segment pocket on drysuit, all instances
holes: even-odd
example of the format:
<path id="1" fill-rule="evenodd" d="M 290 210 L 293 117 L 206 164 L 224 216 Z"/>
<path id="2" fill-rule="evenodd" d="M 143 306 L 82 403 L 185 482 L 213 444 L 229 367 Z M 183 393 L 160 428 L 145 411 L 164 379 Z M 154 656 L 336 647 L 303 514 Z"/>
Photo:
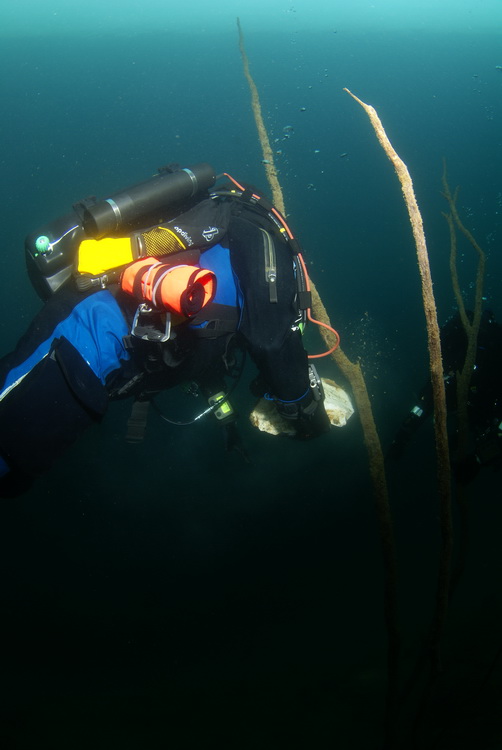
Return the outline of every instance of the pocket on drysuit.
<path id="1" fill-rule="evenodd" d="M 66 338 L 60 337 L 54 341 L 49 351 L 0 402 L 0 450 L 11 469 L 17 470 L 29 475 L 40 473 L 48 467 L 59 454 L 76 441 L 90 424 L 100 421 L 107 407 L 108 397 L 105 387 L 82 356 Z"/>
<path id="2" fill-rule="evenodd" d="M 105 413 L 108 403 L 108 395 L 106 389 L 79 352 L 64 336 L 53 342 L 53 357 L 59 366 L 67 384 L 74 397 L 88 410 L 100 417 Z"/>

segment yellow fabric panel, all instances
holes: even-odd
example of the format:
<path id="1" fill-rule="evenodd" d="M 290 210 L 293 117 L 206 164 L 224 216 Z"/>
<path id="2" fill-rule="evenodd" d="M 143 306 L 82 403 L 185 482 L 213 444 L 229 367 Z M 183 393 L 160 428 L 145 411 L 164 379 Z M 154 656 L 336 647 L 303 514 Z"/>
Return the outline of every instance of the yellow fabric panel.
<path id="1" fill-rule="evenodd" d="M 94 239 L 83 240 L 80 244 L 78 254 L 78 265 L 77 269 L 79 273 L 89 274 L 93 276 L 98 276 L 112 269 L 130 263 L 133 259 L 130 237 L 125 238 L 104 238 L 100 240 L 92 240 Z"/>

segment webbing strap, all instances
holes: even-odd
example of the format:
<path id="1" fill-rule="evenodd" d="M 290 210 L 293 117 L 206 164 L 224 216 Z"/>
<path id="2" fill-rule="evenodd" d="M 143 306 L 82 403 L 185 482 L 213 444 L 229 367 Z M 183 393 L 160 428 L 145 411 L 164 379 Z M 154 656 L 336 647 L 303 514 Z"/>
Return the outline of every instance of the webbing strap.
<path id="1" fill-rule="evenodd" d="M 147 423 L 148 412 L 150 404 L 149 400 L 134 400 L 132 407 L 131 414 L 127 423 L 126 441 L 130 443 L 139 443 L 143 441 Z"/>

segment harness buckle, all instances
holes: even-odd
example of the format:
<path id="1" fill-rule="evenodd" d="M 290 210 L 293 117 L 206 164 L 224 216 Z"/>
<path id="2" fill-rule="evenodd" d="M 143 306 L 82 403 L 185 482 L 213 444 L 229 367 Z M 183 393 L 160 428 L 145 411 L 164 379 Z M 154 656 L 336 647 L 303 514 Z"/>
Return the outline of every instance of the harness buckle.
<path id="1" fill-rule="evenodd" d="M 171 314 L 168 312 L 160 312 L 155 310 L 145 303 L 141 303 L 137 308 L 134 317 L 131 330 L 132 336 L 147 341 L 158 343 L 164 343 L 170 339 L 171 331 Z M 157 325 L 162 315 L 165 315 L 165 323 L 164 330 Z"/>

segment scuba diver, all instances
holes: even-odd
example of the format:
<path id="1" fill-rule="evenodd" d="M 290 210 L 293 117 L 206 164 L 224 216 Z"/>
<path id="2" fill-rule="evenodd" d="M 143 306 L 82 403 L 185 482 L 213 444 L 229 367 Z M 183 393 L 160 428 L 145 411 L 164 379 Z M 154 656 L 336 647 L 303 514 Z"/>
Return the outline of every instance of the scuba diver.
<path id="1" fill-rule="evenodd" d="M 73 205 L 73 211 L 27 236 L 25 247 L 29 277 L 45 305 L 11 353 L 0 359 L 0 496 L 12 497 L 21 494 L 90 424 L 102 421 L 110 399 L 134 398 L 129 440 L 141 440 L 149 405 L 158 392 L 187 383 L 206 397 L 207 408 L 184 425 L 212 412 L 227 432 L 228 448 L 240 447 L 227 377 L 239 378 L 246 351 L 257 366 L 258 375 L 252 385 L 253 394 L 272 400 L 278 413 L 293 426 L 297 438 L 308 439 L 327 432 L 331 426 L 323 404 L 322 384 L 302 345 L 302 333 L 310 305 L 307 275 L 299 244 L 279 212 L 264 198 L 225 174 L 226 184 L 211 191 L 218 178 L 209 164 L 203 163 L 185 169 L 170 164 L 151 179 L 99 201 L 90 198 Z"/>
<path id="2" fill-rule="evenodd" d="M 470 383 L 468 405 L 471 448 L 469 455 L 456 464 L 455 473 L 458 481 L 465 484 L 474 479 L 481 467 L 490 466 L 498 471 L 502 466 L 502 382 L 500 375 L 502 364 L 502 326 L 497 323 L 491 310 L 485 310 L 482 315 L 478 337 L 475 364 Z M 448 411 L 454 413 L 456 409 L 457 391 L 457 374 L 463 368 L 467 346 L 467 337 L 458 312 L 441 329 L 441 344 L 447 405 Z M 432 388 L 430 380 L 422 389 L 417 403 L 404 420 L 387 454 L 388 458 L 399 459 L 416 431 L 433 414 L 433 401 Z M 467 312 L 468 317 L 472 321 L 472 312 Z"/>

